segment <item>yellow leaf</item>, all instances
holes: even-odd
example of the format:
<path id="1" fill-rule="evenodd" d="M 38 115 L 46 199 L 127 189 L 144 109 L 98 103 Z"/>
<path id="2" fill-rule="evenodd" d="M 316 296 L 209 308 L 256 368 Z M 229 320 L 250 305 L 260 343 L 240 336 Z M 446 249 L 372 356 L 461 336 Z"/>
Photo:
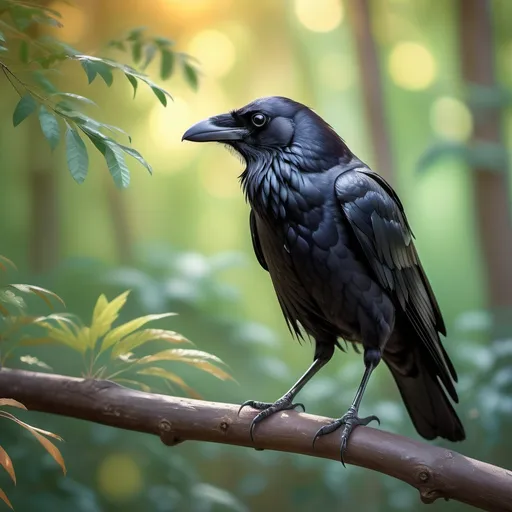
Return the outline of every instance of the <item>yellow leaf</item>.
<path id="1" fill-rule="evenodd" d="M 173 343 L 184 343 L 189 341 L 181 335 L 173 331 L 169 331 L 160 329 L 145 329 L 131 334 L 123 339 L 114 346 L 111 354 L 111 358 L 114 359 L 121 355 L 129 352 L 147 342 L 157 340 L 161 340 Z"/>
<path id="2" fill-rule="evenodd" d="M 33 293 L 43 300 L 51 309 L 53 309 L 53 305 L 48 297 L 52 297 L 61 303 L 65 308 L 65 304 L 61 297 L 54 293 L 44 288 L 32 285 L 20 284 L 10 284 L 9 286 L 19 291 L 26 293 Z"/>
<path id="3" fill-rule="evenodd" d="M 4 256 L 0 255 L 0 267 L 4 272 L 6 269 L 5 264 L 7 264 L 13 268 L 13 269 L 17 270 L 17 268 L 16 266 L 11 260 Z"/>
<path id="4" fill-rule="evenodd" d="M 16 400 L 12 399 L 2 398 L 4 399 L 0 399 L 0 407 L 3 406 L 10 406 L 15 407 L 26 410 L 28 409 L 21 403 Z"/>
<path id="5" fill-rule="evenodd" d="M 99 297 L 93 312 L 93 316 L 90 331 L 90 347 L 93 348 L 98 338 L 105 335 L 110 329 L 112 324 L 117 318 L 120 310 L 126 302 L 129 292 L 128 290 L 114 299 L 109 303 L 103 294 Z"/>
<path id="6" fill-rule="evenodd" d="M 66 324 L 66 322 L 71 324 L 76 331 L 79 331 L 78 327 L 68 319 L 55 319 L 58 326 L 55 326 L 45 320 L 45 317 L 41 317 L 43 320 L 38 319 L 35 323 L 47 330 L 48 337 L 60 342 L 81 353 L 84 353 L 87 347 L 86 345 L 80 343 L 76 334 Z"/>
<path id="7" fill-rule="evenodd" d="M 12 510 L 14 510 L 12 505 L 8 498 L 7 497 L 4 491 L 0 488 L 0 499 L 6 503 Z"/>
<path id="8" fill-rule="evenodd" d="M 144 357 L 140 359 L 140 363 L 149 363 L 157 361 L 170 360 L 186 361 L 193 360 L 207 360 L 222 364 L 223 363 L 221 359 L 214 355 L 206 352 L 193 349 L 168 349 L 153 355 Z"/>
<path id="9" fill-rule="evenodd" d="M 14 468 L 11 459 L 3 447 L 0 446 L 0 464 L 7 472 L 15 484 L 16 484 L 16 478 Z"/>
<path id="10" fill-rule="evenodd" d="M 102 352 L 109 348 L 123 338 L 144 325 L 149 322 L 175 315 L 175 313 L 166 313 L 162 314 L 155 314 L 143 316 L 132 320 L 113 329 L 109 332 L 107 334 L 103 340 L 100 352 Z"/>
<path id="11" fill-rule="evenodd" d="M 64 460 L 61 453 L 55 445 L 48 439 L 42 435 L 37 431 L 40 429 L 35 429 L 33 426 L 28 429 L 52 457 L 59 465 L 62 469 L 63 473 L 66 474 L 66 468 Z M 50 433 L 46 432 L 46 436 Z"/>
<path id="12" fill-rule="evenodd" d="M 222 380 L 236 380 L 222 369 L 214 365 L 211 361 L 222 364 L 222 361 L 217 357 L 211 354 L 202 351 L 190 349 L 168 349 L 153 355 L 144 357 L 139 360 L 139 363 L 149 363 L 161 361 L 179 361 L 202 370 Z"/>
<path id="13" fill-rule="evenodd" d="M 221 380 L 231 380 L 235 381 L 235 379 L 225 371 L 218 367 L 207 361 L 201 360 L 190 360 L 184 361 L 188 364 L 201 370 L 212 375 Z"/>
<path id="14" fill-rule="evenodd" d="M 52 437 L 58 440 L 62 441 L 62 438 L 56 434 L 30 425 L 20 420 L 11 414 L 4 411 L 0 412 L 0 416 L 8 418 L 15 422 L 30 432 L 40 443 L 61 467 L 65 475 L 66 473 L 66 469 L 63 457 L 57 447 L 48 439 L 44 436 Z"/>
<path id="15" fill-rule="evenodd" d="M 187 385 L 183 379 L 177 375 L 162 368 L 158 367 L 149 367 L 141 370 L 137 372 L 138 374 L 154 376 L 160 377 L 174 383 L 184 390 L 190 397 L 198 399 L 202 398 L 200 394 L 195 391 L 194 389 Z"/>

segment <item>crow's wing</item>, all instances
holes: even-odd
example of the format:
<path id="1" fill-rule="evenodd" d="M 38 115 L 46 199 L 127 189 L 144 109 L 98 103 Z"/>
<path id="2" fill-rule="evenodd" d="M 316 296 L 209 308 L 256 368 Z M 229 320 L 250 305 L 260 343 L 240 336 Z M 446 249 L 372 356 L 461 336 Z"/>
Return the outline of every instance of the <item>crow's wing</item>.
<path id="1" fill-rule="evenodd" d="M 342 210 L 354 232 L 368 263 L 380 284 L 389 294 L 397 308 L 401 308 L 416 333 L 423 343 L 436 367 L 436 372 L 454 400 L 458 399 L 450 376 L 456 381 L 457 375 L 439 339 L 439 332 L 446 334 L 445 326 L 438 304 L 419 260 L 413 241 L 413 235 L 406 218 L 403 207 L 397 195 L 382 177 L 367 168 L 359 168 L 341 174 L 335 181 L 335 192 Z"/>
<path id="2" fill-rule="evenodd" d="M 249 219 L 251 235 L 253 246 L 254 251 L 257 259 L 260 264 L 264 270 L 268 271 L 268 266 L 264 257 L 257 229 L 256 223 L 256 219 L 253 210 L 251 210 Z"/>

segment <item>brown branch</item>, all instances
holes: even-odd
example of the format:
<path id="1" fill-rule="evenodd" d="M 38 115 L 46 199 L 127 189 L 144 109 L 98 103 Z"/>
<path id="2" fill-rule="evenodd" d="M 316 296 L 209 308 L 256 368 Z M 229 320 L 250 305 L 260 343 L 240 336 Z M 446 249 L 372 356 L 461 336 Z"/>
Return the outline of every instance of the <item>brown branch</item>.
<path id="1" fill-rule="evenodd" d="M 255 443 L 249 439 L 249 426 L 255 412 L 247 409 L 237 416 L 238 406 L 145 393 L 122 387 L 109 381 L 90 380 L 3 368 L 0 372 L 0 396 L 19 400 L 32 410 L 41 411 L 77 418 L 125 429 L 149 433 L 159 436 L 164 443 L 171 446 L 187 440 L 203 441 L 297 453 L 339 461 L 339 435 L 321 437 L 313 450 L 312 440 L 317 429 L 328 422 L 327 418 L 289 411 L 276 415 L 258 426 Z M 461 455 L 453 451 L 367 427 L 359 427 L 351 436 L 345 459 L 348 463 L 374 470 L 402 480 L 418 489 L 423 502 L 430 503 L 439 498 L 452 499 L 490 511 L 512 511 L 512 472 Z"/>

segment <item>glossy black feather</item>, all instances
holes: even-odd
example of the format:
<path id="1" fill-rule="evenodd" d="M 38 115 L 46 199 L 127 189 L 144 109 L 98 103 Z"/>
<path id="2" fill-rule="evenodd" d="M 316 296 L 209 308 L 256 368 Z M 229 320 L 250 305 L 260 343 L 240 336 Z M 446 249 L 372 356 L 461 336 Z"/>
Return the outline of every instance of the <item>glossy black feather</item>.
<path id="1" fill-rule="evenodd" d="M 231 144 L 243 157 L 247 166 L 241 176 L 241 183 L 251 207 L 250 224 L 253 246 L 258 261 L 269 273 L 287 324 L 296 337 L 311 336 L 316 342 L 315 357 L 333 353 L 324 347 L 338 345 L 338 338 L 362 345 L 366 354 L 381 354 L 394 377 L 406 406 L 419 433 L 429 439 L 439 436 L 452 440 L 464 439 L 464 429 L 446 394 L 457 401 L 454 383 L 458 376 L 438 336 L 447 332 L 440 310 L 413 243 L 413 235 L 400 200 L 389 184 L 360 161 L 327 123 L 305 106 L 288 99 L 275 97 L 258 100 L 237 111 L 235 118 L 236 129 L 245 134 Z M 249 122 L 254 112 L 262 112 L 268 120 L 265 126 L 254 128 Z"/>

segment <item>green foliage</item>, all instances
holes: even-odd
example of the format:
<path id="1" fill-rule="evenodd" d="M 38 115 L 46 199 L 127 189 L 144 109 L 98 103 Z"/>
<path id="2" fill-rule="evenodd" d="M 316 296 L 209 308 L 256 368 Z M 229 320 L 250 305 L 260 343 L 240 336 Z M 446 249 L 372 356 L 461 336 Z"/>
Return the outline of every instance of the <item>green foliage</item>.
<path id="1" fill-rule="evenodd" d="M 144 26 L 131 30 L 124 39 L 112 40 L 108 45 L 113 48 L 123 51 L 130 51 L 133 62 L 143 70 L 147 68 L 158 54 L 160 54 L 160 76 L 163 81 L 170 78 L 174 72 L 176 66 L 181 67 L 185 79 L 194 90 L 198 88 L 198 76 L 197 63 L 193 57 L 184 53 L 173 51 L 174 41 L 161 37 L 151 37 L 146 35 Z M 152 90 L 164 106 L 166 105 L 165 91 L 157 89 Z M 134 88 L 134 97 L 137 89 L 136 85 L 138 82 L 130 80 Z"/>
<path id="2" fill-rule="evenodd" d="M 41 129 L 52 150 L 56 149 L 61 139 L 61 122 L 65 125 L 65 138 L 67 162 L 70 174 L 77 183 L 82 183 L 86 178 L 89 164 L 88 149 L 83 136 L 102 154 L 116 186 L 123 189 L 130 184 L 130 172 L 125 160 L 125 154 L 131 157 L 152 173 L 151 166 L 137 150 L 120 142 L 117 138 L 125 136 L 131 144 L 131 139 L 123 130 L 91 118 L 81 110 L 86 104 L 95 104 L 87 98 L 73 93 L 59 91 L 48 75 L 56 70 L 62 62 L 69 60 L 77 61 L 85 73 L 89 85 L 99 76 L 108 87 L 112 86 L 117 76 L 126 76 L 133 88 L 135 96 L 140 81 L 148 86 L 162 105 L 166 107 L 170 94 L 141 71 L 108 58 L 85 55 L 57 39 L 47 36 L 41 37 L 33 36 L 33 28 L 39 25 L 61 26 L 59 11 L 35 3 L 12 0 L 0 0 L 0 50 L 1 54 L 0 69 L 21 97 L 13 112 L 13 126 L 17 126 L 38 110 Z M 172 41 L 161 37 L 146 37 L 142 29 L 134 29 L 123 39 L 110 42 L 109 46 L 123 50 L 131 46 L 131 56 L 136 64 L 140 64 L 143 70 L 148 66 L 156 55 L 160 53 L 160 79 L 167 80 L 174 74 L 177 62 L 181 65 L 186 81 L 196 90 L 198 83 L 198 73 L 192 57 L 174 50 Z M 23 80 L 10 64 L 21 64 L 22 69 L 32 77 L 30 81 Z M 17 39 L 19 52 L 15 52 Z"/>

